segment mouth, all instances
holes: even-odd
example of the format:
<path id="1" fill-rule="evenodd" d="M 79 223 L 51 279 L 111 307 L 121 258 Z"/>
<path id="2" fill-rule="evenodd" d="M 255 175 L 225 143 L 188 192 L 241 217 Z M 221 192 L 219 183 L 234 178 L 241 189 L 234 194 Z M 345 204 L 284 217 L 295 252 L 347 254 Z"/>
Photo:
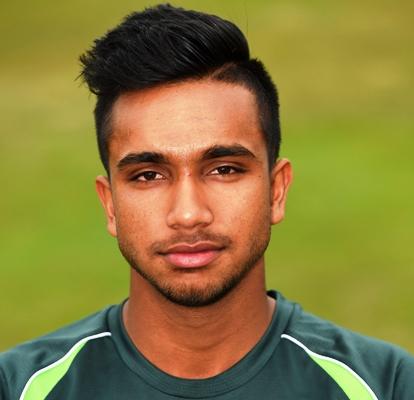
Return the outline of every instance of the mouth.
<path id="1" fill-rule="evenodd" d="M 206 243 L 200 243 L 194 246 L 185 244 L 172 247 L 165 253 L 160 253 L 169 263 L 177 267 L 184 268 L 196 268 L 205 266 L 209 264 L 219 257 L 224 248 L 214 245 Z"/>

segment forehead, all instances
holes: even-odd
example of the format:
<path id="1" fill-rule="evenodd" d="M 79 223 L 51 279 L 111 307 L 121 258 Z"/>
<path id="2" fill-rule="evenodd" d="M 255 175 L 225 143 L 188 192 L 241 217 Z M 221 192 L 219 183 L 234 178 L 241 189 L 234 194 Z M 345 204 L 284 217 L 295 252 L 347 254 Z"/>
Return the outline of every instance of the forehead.
<path id="1" fill-rule="evenodd" d="M 211 146 L 238 143 L 257 153 L 265 152 L 265 141 L 261 132 L 255 96 L 247 89 L 239 85 L 205 80 L 207 81 L 192 81 L 123 94 L 114 104 L 111 121 L 112 132 L 109 145 L 111 163 L 115 163 L 127 153 L 133 151 L 155 151 L 168 154 L 169 156 L 185 159 L 192 159 L 202 150 Z"/>

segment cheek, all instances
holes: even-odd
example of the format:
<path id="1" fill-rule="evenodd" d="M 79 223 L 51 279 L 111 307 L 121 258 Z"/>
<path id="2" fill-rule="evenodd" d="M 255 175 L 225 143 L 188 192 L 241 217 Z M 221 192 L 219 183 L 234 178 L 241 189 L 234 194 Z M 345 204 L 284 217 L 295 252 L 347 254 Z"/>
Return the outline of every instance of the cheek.
<path id="1" fill-rule="evenodd" d="M 118 235 L 133 237 L 140 240 L 140 243 L 150 240 L 157 231 L 162 225 L 162 213 L 160 207 L 161 205 L 159 201 L 150 201 L 144 197 L 137 198 L 137 196 L 130 195 L 124 194 L 126 195 L 116 198 L 115 211 Z"/>
<path id="2" fill-rule="evenodd" d="M 215 212 L 216 221 L 220 223 L 223 222 L 228 227 L 233 226 L 235 231 L 244 232 L 252 231 L 257 232 L 270 225 L 271 219 L 271 208 L 268 190 L 265 185 L 258 184 L 256 185 L 247 185 L 232 193 L 226 193 L 224 190 L 221 195 L 215 198 L 216 207 Z"/>
<path id="3" fill-rule="evenodd" d="M 206 189 L 203 196 L 204 200 L 200 203 L 200 207 L 208 207 L 214 216 L 214 222 L 210 228 L 213 232 L 216 229 L 246 237 L 242 232 L 256 234 L 270 225 L 271 212 L 269 196 L 269 189 L 263 181 L 258 179 L 232 187 L 224 185 L 220 188 Z M 123 190 L 122 195 L 115 196 L 115 211 L 118 235 L 134 237 L 145 242 L 158 239 L 164 229 L 168 229 L 166 221 L 169 210 L 173 207 L 171 196 L 166 192 L 158 191 L 155 196 L 154 192 L 137 196 L 135 191 L 127 191 Z"/>

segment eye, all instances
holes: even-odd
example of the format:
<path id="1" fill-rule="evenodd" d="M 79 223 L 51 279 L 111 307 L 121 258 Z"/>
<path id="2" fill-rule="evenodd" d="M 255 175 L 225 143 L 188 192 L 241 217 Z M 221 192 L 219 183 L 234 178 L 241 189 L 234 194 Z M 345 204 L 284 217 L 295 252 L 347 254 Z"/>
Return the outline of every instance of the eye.
<path id="1" fill-rule="evenodd" d="M 243 169 L 227 165 L 223 165 L 214 169 L 213 171 L 217 171 L 219 173 L 211 173 L 211 175 L 219 175 L 223 176 L 227 175 L 231 175 L 244 172 L 244 170 Z M 231 172 L 232 169 L 235 172 Z"/>
<path id="2" fill-rule="evenodd" d="M 133 176 L 131 180 L 141 182 L 147 182 L 164 179 L 164 177 L 160 174 L 154 171 L 145 171 Z M 157 176 L 162 177 L 156 179 Z"/>

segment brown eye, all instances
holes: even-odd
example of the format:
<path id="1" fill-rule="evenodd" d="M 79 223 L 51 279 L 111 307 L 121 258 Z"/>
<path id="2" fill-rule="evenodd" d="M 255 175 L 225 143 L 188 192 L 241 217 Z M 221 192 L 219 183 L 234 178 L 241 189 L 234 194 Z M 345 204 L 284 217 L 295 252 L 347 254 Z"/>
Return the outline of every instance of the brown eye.
<path id="1" fill-rule="evenodd" d="M 228 165 L 224 165 L 216 168 L 212 171 L 216 171 L 219 173 L 212 173 L 212 175 L 231 175 L 244 172 L 242 169 L 234 167 Z"/>
<path id="2" fill-rule="evenodd" d="M 231 167 L 227 166 L 223 166 L 218 168 L 217 169 L 220 174 L 229 174 L 232 169 L 235 170 Z"/>
<path id="3" fill-rule="evenodd" d="M 155 179 L 156 175 L 157 174 L 153 171 L 147 171 L 149 172 L 145 172 L 141 175 L 147 180 L 151 180 Z"/>
<path id="4" fill-rule="evenodd" d="M 145 171 L 133 177 L 132 180 L 142 182 L 146 182 L 163 179 L 163 178 L 160 178 L 156 179 L 157 174 L 158 175 L 161 177 L 162 177 L 162 175 L 154 171 Z"/>

